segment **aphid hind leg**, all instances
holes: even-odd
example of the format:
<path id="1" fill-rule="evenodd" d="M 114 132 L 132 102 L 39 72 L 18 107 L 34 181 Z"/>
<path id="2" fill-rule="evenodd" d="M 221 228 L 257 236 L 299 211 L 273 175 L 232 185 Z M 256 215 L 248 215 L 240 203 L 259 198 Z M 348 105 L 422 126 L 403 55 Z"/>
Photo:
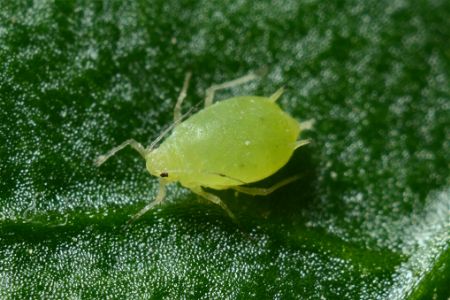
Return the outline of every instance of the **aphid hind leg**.
<path id="1" fill-rule="evenodd" d="M 210 201 L 224 209 L 231 219 L 236 222 L 236 218 L 234 215 L 223 201 L 217 196 L 207 192 L 202 189 L 202 187 L 192 187 L 194 188 L 190 188 L 193 192 L 202 197 Z"/>
<path id="2" fill-rule="evenodd" d="M 181 106 L 187 94 L 187 92 L 189 85 L 190 80 L 192 73 L 190 72 L 186 72 L 184 80 L 183 85 L 174 108 L 174 123 L 178 123 L 180 120 L 182 115 L 181 112 Z"/>
<path id="3" fill-rule="evenodd" d="M 94 161 L 94 165 L 99 166 L 102 164 L 111 157 L 124 148 L 129 145 L 134 149 L 139 152 L 140 155 L 145 159 L 146 155 L 148 154 L 148 150 L 147 150 L 138 142 L 133 139 L 129 139 L 124 142 L 118 146 L 117 146 L 113 148 L 105 154 L 103 155 L 98 156 Z"/>
<path id="4" fill-rule="evenodd" d="M 279 182 L 268 188 L 249 187 L 245 187 L 239 186 L 229 187 L 231 188 L 238 192 L 255 196 L 264 196 L 270 194 L 280 188 L 299 179 L 300 177 L 301 176 L 297 175 L 285 179 Z"/>
<path id="5" fill-rule="evenodd" d="M 217 91 L 224 89 L 233 87 L 244 84 L 245 83 L 256 79 L 260 76 L 258 74 L 251 72 L 251 73 L 236 79 L 219 84 L 215 84 L 210 87 L 206 90 L 205 105 L 205 107 L 207 107 L 213 103 L 214 93 Z"/>
<path id="6" fill-rule="evenodd" d="M 301 130 L 312 130 L 314 127 L 315 121 L 314 119 L 310 119 L 305 121 L 304 121 L 300 123 L 299 123 Z"/>
<path id="7" fill-rule="evenodd" d="M 313 129 L 315 121 L 314 119 L 309 119 L 309 120 L 299 123 L 299 126 L 301 131 L 305 130 L 309 130 Z M 309 139 L 303 139 L 305 140 L 300 140 L 296 141 L 295 148 L 293 149 L 296 149 L 305 145 L 309 144 L 312 141 Z"/>
<path id="8" fill-rule="evenodd" d="M 132 217 L 128 222 L 128 224 L 129 224 L 135 221 L 145 214 L 147 212 L 156 206 L 162 203 L 165 197 L 166 193 L 166 186 L 165 188 L 166 183 L 162 180 L 160 180 L 159 183 L 159 188 L 158 193 L 155 200 L 152 202 L 148 204 Z"/>

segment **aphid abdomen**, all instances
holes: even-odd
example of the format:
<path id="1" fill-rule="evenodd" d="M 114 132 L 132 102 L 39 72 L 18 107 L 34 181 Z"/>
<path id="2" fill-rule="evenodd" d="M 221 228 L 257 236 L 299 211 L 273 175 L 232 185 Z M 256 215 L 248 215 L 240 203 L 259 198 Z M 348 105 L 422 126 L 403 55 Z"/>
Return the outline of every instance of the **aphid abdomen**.
<path id="1" fill-rule="evenodd" d="M 218 189 L 258 181 L 273 174 L 287 162 L 294 151 L 300 130 L 299 123 L 282 110 L 268 98 L 252 96 L 230 98 L 224 101 L 218 102 L 197 113 L 176 127 L 171 135 L 154 152 L 149 162 L 149 167 L 159 172 L 174 170 L 178 171 L 176 180 L 180 181 L 183 185 L 197 185 L 206 186 Z"/>

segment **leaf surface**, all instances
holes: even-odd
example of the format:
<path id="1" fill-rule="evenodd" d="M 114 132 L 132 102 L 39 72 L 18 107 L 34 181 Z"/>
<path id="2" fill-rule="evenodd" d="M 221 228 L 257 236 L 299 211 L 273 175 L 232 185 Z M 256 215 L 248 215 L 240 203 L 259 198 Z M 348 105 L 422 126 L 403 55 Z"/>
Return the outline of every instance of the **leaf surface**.
<path id="1" fill-rule="evenodd" d="M 266 299 L 448 299 L 450 274 L 450 187 L 449 183 L 450 55 L 450 6 L 448 1 L 262 1 L 78 1 L 0 1 L 0 295 L 1 299 L 32 299 Z M 199 199 L 176 184 L 170 187 L 166 203 L 127 228 L 122 225 L 155 196 L 158 181 L 145 171 L 144 163 L 133 150 L 124 150 L 99 168 L 93 166 L 93 158 L 131 137 L 147 145 L 171 122 L 174 105 L 186 71 L 192 71 L 193 77 L 183 111 L 200 104 L 207 86 L 236 78 L 265 66 L 269 74 L 258 81 L 218 93 L 217 100 L 243 94 L 270 95 L 282 85 L 287 90 L 278 104 L 298 120 L 315 119 L 315 128 L 303 135 L 314 142 L 297 150 L 287 166 L 257 186 L 267 186 L 296 173 L 302 178 L 267 197 L 249 197 L 228 191 L 216 192 L 238 216 L 240 227 L 233 223 L 220 208 Z"/>

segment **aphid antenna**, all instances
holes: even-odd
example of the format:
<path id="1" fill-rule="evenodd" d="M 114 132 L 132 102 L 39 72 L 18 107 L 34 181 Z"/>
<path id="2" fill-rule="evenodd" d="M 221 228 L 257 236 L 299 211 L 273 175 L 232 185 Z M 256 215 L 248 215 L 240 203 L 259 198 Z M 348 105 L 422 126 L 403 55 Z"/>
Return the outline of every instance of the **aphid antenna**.
<path id="1" fill-rule="evenodd" d="M 174 122 L 168 127 L 164 130 L 162 132 L 147 148 L 148 151 L 152 151 L 159 142 L 174 128 L 183 120 L 187 118 L 192 112 L 194 110 L 198 108 L 202 102 L 200 102 L 198 103 L 192 107 L 185 113 L 176 121 Z"/>

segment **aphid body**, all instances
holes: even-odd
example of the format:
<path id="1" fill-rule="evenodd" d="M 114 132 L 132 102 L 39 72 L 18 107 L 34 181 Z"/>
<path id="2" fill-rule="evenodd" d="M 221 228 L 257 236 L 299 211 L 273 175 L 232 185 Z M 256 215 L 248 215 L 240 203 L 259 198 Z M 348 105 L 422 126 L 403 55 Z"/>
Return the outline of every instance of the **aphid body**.
<path id="1" fill-rule="evenodd" d="M 166 181 L 178 181 L 184 186 L 188 188 L 201 186 L 216 189 L 227 189 L 232 186 L 259 181 L 274 173 L 288 161 L 295 148 L 300 129 L 299 123 L 283 111 L 272 101 L 268 98 L 251 96 L 233 98 L 213 104 L 194 115 L 174 128 L 173 133 L 156 149 L 148 153 L 146 157 L 148 171 L 153 175 L 158 176 L 162 173 L 167 173 Z"/>
<path id="2" fill-rule="evenodd" d="M 266 195 L 278 188 L 297 179 L 297 177 L 288 178 L 270 188 L 250 188 L 243 185 L 261 180 L 273 174 L 287 163 L 296 148 L 308 143 L 308 140 L 298 140 L 300 131 L 311 127 L 311 122 L 300 123 L 285 112 L 275 103 L 284 90 L 279 90 L 270 97 L 248 96 L 235 97 L 211 104 L 215 91 L 241 84 L 257 77 L 252 74 L 219 85 L 215 85 L 208 89 L 204 108 L 181 123 L 180 108 L 185 96 L 190 77 L 188 72 L 182 90 L 175 107 L 175 115 L 172 133 L 157 148 L 155 142 L 150 146 L 145 148 L 134 140 L 129 140 L 97 159 L 96 164 L 99 165 L 125 146 L 130 145 L 140 153 L 146 161 L 146 168 L 151 174 L 160 178 L 160 188 L 156 200 L 148 205 L 132 218 L 134 220 L 156 205 L 163 201 L 165 194 L 165 184 L 172 182 L 178 182 L 185 187 L 224 208 L 230 216 L 235 217 L 224 203 L 216 196 L 203 190 L 204 187 L 218 190 L 231 189 L 254 195 Z M 164 132 L 158 139 L 162 139 Z"/>

